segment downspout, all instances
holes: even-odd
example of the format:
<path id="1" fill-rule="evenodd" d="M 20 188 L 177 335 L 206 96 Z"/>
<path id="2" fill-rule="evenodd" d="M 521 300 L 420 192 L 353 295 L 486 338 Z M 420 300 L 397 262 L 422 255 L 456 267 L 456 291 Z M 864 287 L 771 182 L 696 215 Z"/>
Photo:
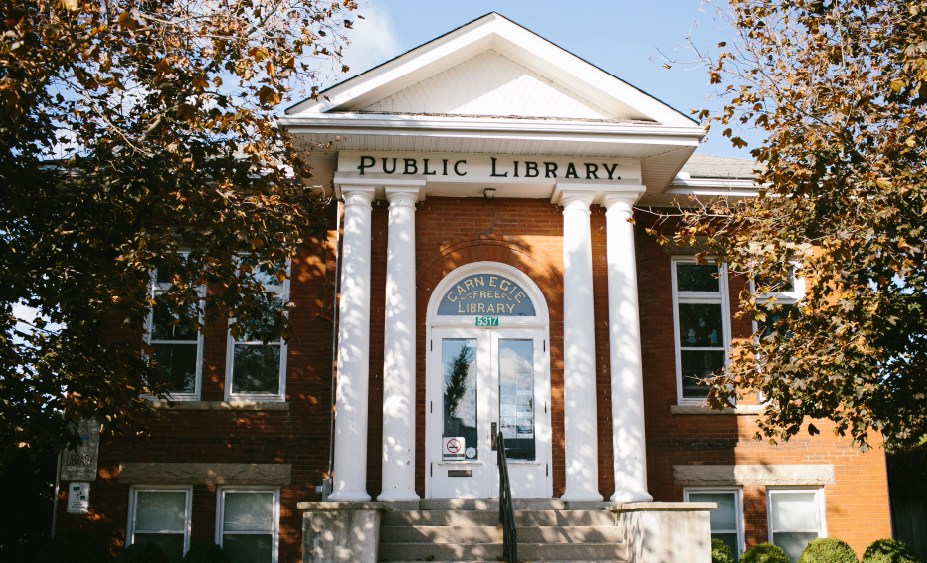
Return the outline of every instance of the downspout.
<path id="1" fill-rule="evenodd" d="M 340 274 L 339 267 L 340 255 L 339 251 L 340 245 L 342 202 L 339 198 L 337 206 L 336 221 L 335 266 L 333 327 L 332 346 L 333 350 L 331 368 L 330 438 L 328 468 L 327 477 L 316 491 L 321 494 L 322 501 L 326 502 L 332 491 L 333 447 L 335 431 L 334 427 L 335 409 L 335 373 L 337 362 L 337 348 Z"/>

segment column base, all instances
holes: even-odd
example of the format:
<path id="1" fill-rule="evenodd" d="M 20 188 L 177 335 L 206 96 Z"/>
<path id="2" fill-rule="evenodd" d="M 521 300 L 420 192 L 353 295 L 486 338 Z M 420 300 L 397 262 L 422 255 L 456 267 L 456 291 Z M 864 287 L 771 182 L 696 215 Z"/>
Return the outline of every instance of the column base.
<path id="1" fill-rule="evenodd" d="M 377 502 L 389 502 L 412 501 L 417 501 L 421 500 L 419 496 L 413 492 L 409 491 L 385 491 L 377 497 Z"/>
<path id="2" fill-rule="evenodd" d="M 371 497 L 364 491 L 337 491 L 330 494 L 328 498 L 328 502 L 367 502 L 371 501 Z"/>
<path id="3" fill-rule="evenodd" d="M 609 499 L 614 502 L 625 503 L 650 502 L 653 502 L 653 497 L 645 492 L 640 492 L 617 490 Z"/>
<path id="4" fill-rule="evenodd" d="M 600 502 L 605 499 L 602 495 L 592 491 L 574 491 L 566 493 L 560 497 L 560 500 L 567 502 L 584 501 L 589 501 Z"/>

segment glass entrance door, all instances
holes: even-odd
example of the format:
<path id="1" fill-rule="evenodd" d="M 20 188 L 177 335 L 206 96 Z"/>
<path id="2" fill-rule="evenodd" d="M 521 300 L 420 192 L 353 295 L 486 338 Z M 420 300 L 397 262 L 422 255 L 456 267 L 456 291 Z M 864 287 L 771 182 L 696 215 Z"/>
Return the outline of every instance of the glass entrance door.
<path id="1" fill-rule="evenodd" d="M 502 431 L 514 497 L 545 498 L 551 496 L 550 483 L 549 381 L 545 338 L 542 331 L 523 329 L 434 329 L 429 351 L 429 463 L 430 497 L 435 498 L 498 498 L 498 477 L 494 433 Z"/>

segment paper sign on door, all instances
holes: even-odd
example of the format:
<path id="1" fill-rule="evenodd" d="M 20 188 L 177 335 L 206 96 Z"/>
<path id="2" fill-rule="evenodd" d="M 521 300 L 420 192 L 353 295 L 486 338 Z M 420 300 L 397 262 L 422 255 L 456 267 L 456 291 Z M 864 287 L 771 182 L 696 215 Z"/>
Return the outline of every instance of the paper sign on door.
<path id="1" fill-rule="evenodd" d="M 442 461 L 462 461 L 466 459 L 466 453 L 465 437 L 444 437 L 443 442 Z"/>

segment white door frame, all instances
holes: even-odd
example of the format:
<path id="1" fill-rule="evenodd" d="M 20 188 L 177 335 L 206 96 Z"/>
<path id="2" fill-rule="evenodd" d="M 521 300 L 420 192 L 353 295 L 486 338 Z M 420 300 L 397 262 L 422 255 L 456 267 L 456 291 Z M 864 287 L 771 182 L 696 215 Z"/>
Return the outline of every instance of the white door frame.
<path id="1" fill-rule="evenodd" d="M 493 331 L 488 335 L 491 349 L 498 339 L 534 337 L 541 340 L 541 350 L 535 350 L 535 388 L 537 392 L 535 410 L 535 433 L 537 457 L 535 462 L 509 462 L 510 477 L 517 479 L 515 473 L 522 471 L 542 472 L 546 481 L 545 498 L 552 498 L 552 448 L 549 317 L 546 299 L 532 280 L 522 272 L 505 264 L 484 261 L 461 266 L 446 276 L 437 286 L 431 296 L 427 311 L 426 335 L 427 339 L 426 354 L 425 498 L 435 498 L 431 480 L 434 472 L 446 468 L 440 456 L 441 429 L 434 411 L 443 408 L 443 373 L 441 369 L 441 338 L 461 337 L 474 331 Z M 487 328 L 476 328 L 474 316 L 438 315 L 437 311 L 442 298 L 459 280 L 478 273 L 503 275 L 519 284 L 529 295 L 536 313 L 535 317 L 499 316 L 499 327 Z M 480 459 L 492 472 L 496 472 L 495 452 L 489 452 L 488 441 L 485 450 L 493 455 L 487 460 L 481 450 Z M 490 497 L 498 496 L 496 477 L 490 476 Z M 490 389 L 478 390 L 488 405 Z M 451 332 L 443 329 L 458 329 Z M 519 496 L 514 490 L 512 496 Z"/>

